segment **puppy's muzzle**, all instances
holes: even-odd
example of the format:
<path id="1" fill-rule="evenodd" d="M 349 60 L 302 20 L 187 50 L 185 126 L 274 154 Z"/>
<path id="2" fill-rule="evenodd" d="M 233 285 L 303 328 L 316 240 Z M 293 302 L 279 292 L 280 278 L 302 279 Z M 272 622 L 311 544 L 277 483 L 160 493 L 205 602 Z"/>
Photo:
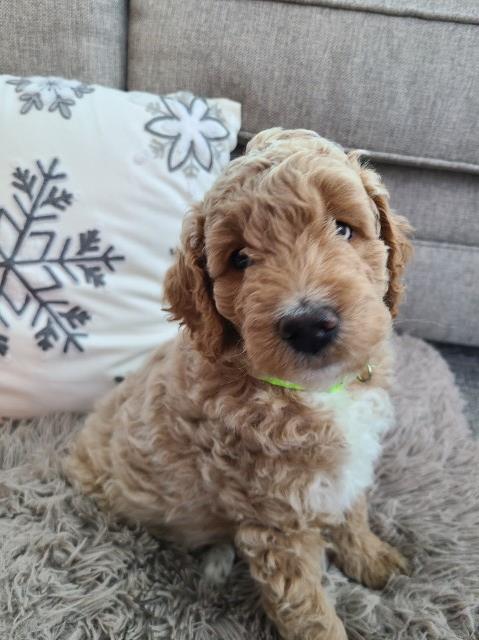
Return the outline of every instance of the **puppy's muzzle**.
<path id="1" fill-rule="evenodd" d="M 289 346 L 298 352 L 311 355 L 316 355 L 336 338 L 339 327 L 339 316 L 332 307 L 307 304 L 301 306 L 299 309 L 282 317 L 279 322 L 279 332 L 282 339 L 287 342 Z"/>

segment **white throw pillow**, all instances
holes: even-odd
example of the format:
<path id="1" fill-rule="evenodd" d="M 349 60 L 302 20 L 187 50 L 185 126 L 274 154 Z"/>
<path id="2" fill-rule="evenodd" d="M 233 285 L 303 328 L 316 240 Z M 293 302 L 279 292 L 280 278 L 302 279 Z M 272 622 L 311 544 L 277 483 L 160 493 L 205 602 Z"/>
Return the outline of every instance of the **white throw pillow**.
<path id="1" fill-rule="evenodd" d="M 154 347 L 175 334 L 178 327 L 168 322 L 162 308 L 162 278 L 172 259 L 172 250 L 178 243 L 182 218 L 192 202 L 200 200 L 229 160 L 240 125 L 240 105 L 227 99 L 206 99 L 183 92 L 166 96 L 128 92 L 57 78 L 0 76 L 0 416 L 33 416 L 59 410 L 85 410 L 119 378 L 140 365 Z"/>

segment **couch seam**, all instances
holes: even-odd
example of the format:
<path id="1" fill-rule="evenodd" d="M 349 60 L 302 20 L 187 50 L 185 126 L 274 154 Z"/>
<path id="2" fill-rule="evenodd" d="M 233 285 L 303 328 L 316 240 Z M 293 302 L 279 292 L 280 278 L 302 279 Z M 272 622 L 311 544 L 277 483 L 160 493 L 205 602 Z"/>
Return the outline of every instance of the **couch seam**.
<path id="1" fill-rule="evenodd" d="M 441 249 L 448 250 L 458 251 L 464 253 L 479 252 L 479 246 L 475 245 L 468 245 L 460 243 L 451 243 L 446 241 L 434 240 L 430 240 L 414 238 L 412 243 L 417 246 L 423 246 L 427 248 Z"/>
<path id="2" fill-rule="evenodd" d="M 130 35 L 130 0 L 125 0 L 125 30 L 124 65 L 124 90 L 127 91 L 128 89 L 129 65 L 129 57 Z"/>
<path id="3" fill-rule="evenodd" d="M 479 16 L 475 21 L 468 18 L 459 18 L 451 16 L 447 14 L 431 14 L 415 12 L 413 10 L 403 11 L 394 10 L 394 9 L 352 6 L 345 3 L 341 4 L 329 3 L 325 0 L 320 1 L 312 0 L 305 2 L 299 2 L 296 0 L 266 0 L 273 3 L 281 2 L 283 4 L 287 4 L 299 6 L 314 7 L 321 7 L 341 11 L 353 11 L 402 18 L 418 19 L 433 22 L 448 22 L 458 24 L 475 25 L 479 25 Z"/>
<path id="4" fill-rule="evenodd" d="M 359 147 L 350 147 L 342 145 L 339 143 L 345 151 L 358 150 L 362 157 L 387 164 L 403 166 L 407 166 L 469 174 L 479 174 L 479 164 L 468 163 L 461 161 L 448 160 L 424 156 L 404 155 L 391 152 L 375 151 Z M 239 132 L 237 141 L 241 144 L 245 144 L 256 134 L 242 129 Z"/>

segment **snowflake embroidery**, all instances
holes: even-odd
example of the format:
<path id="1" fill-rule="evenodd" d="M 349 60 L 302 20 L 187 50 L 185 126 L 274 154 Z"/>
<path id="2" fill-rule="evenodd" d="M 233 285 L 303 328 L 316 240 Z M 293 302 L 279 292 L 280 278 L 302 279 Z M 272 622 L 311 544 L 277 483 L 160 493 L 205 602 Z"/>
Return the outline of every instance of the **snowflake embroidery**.
<path id="1" fill-rule="evenodd" d="M 145 130 L 163 140 L 152 139 L 151 148 L 154 154 L 162 158 L 167 150 L 167 165 L 170 173 L 181 168 L 188 177 L 193 177 L 202 169 L 210 173 L 213 166 L 214 160 L 222 149 L 220 142 L 228 138 L 229 132 L 220 118 L 219 109 L 210 107 L 204 98 L 195 97 L 190 94 L 183 94 L 181 99 L 168 96 L 159 96 L 159 102 L 148 105 L 147 110 L 157 115 L 146 123 Z"/>
<path id="2" fill-rule="evenodd" d="M 33 108 L 40 111 L 46 106 L 49 112 L 57 112 L 65 119 L 70 119 L 72 114 L 71 108 L 76 104 L 76 99 L 81 99 L 85 95 L 93 92 L 94 88 L 78 81 L 71 81 L 56 77 L 36 77 L 22 78 L 7 79 L 6 83 L 15 86 L 15 91 L 19 94 L 19 99 L 23 104 L 20 110 L 20 114 L 28 114 Z"/>
<path id="3" fill-rule="evenodd" d="M 73 204 L 73 194 L 57 185 L 68 176 L 57 171 L 58 159 L 53 159 L 47 168 L 38 160 L 34 170 L 16 168 L 13 174 L 14 201 L 16 206 L 16 215 L 12 215 L 4 208 L 0 208 L 0 302 L 4 301 L 15 316 L 21 316 L 28 310 L 32 311 L 31 324 L 38 347 L 46 351 L 58 344 L 62 345 L 64 354 L 72 347 L 83 352 L 81 340 L 89 335 L 84 331 L 78 331 L 92 319 L 88 311 L 63 299 L 54 298 L 51 293 L 64 288 L 60 276 L 78 284 L 82 281 L 95 287 L 105 286 L 105 271 L 113 272 L 117 261 L 125 260 L 123 256 L 114 254 L 114 246 L 102 248 L 99 230 L 92 229 L 79 233 L 76 243 L 69 237 L 60 242 L 61 249 L 54 255 L 51 249 L 56 237 L 55 231 L 45 229 L 45 223 L 53 222 Z M 0 334 L 0 357 L 7 354 L 9 346 L 7 336 Z M 0 325 L 8 329 L 9 323 L 4 314 L 0 313 Z"/>

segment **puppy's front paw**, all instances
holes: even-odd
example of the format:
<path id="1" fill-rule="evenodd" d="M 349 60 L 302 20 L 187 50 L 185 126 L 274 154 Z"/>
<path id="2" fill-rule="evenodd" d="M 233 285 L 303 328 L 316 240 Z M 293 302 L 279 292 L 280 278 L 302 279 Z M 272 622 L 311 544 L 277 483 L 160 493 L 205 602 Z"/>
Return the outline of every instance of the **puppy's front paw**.
<path id="1" fill-rule="evenodd" d="M 368 554 L 367 561 L 364 567 L 361 582 L 366 586 L 373 589 L 383 589 L 392 575 L 399 573 L 408 575 L 410 571 L 407 560 L 393 547 L 387 543 L 382 541 L 376 537 L 377 541 L 373 548 L 372 553 Z"/>
<path id="2" fill-rule="evenodd" d="M 331 624 L 326 626 L 321 624 L 317 627 L 313 626 L 300 635 L 284 636 L 289 640 L 290 636 L 294 640 L 348 640 L 345 628 L 341 620 L 336 616 L 331 622 Z"/>
<path id="3" fill-rule="evenodd" d="M 383 589 L 391 576 L 398 573 L 409 574 L 408 562 L 397 550 L 369 531 L 366 536 L 362 536 L 360 542 L 339 550 L 334 553 L 333 560 L 343 572 L 349 577 L 372 589 Z"/>

